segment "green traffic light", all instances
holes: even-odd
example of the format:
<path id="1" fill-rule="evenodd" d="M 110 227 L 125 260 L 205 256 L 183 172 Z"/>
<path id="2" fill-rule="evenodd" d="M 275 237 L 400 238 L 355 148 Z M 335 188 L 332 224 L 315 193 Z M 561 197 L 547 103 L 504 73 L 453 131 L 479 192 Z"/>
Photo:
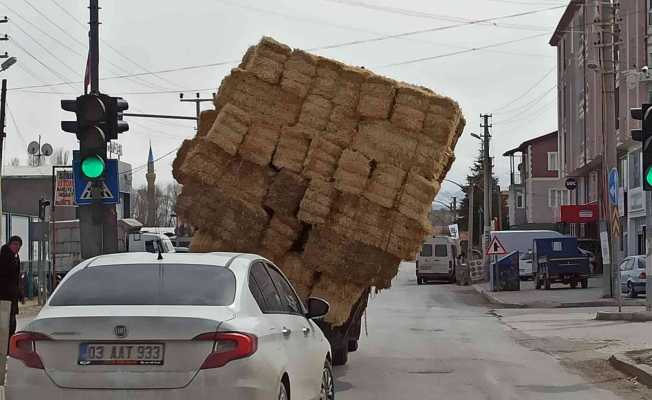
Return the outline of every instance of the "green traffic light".
<path id="1" fill-rule="evenodd" d="M 99 177 L 104 173 L 105 167 L 105 163 L 103 159 L 96 155 L 85 158 L 81 162 L 81 170 L 85 177 L 92 179 L 95 179 Z"/>
<path id="2" fill-rule="evenodd" d="M 648 168 L 645 174 L 645 179 L 648 185 L 651 186 L 652 186 L 652 167 Z"/>

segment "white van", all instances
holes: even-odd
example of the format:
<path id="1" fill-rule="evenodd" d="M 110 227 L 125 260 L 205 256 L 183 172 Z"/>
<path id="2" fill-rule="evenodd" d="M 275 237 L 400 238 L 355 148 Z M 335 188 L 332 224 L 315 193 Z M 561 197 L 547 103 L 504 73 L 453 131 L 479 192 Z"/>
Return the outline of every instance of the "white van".
<path id="1" fill-rule="evenodd" d="M 455 269 L 459 252 L 459 242 L 451 237 L 441 236 L 435 236 L 426 240 L 422 245 L 421 252 L 417 255 L 416 264 L 416 273 L 417 281 L 419 285 L 423 284 L 426 280 L 435 279 L 445 279 L 451 282 L 455 282 Z"/>
<path id="2" fill-rule="evenodd" d="M 139 233 L 129 233 L 127 252 L 143 252 L 158 253 L 159 251 L 162 253 L 171 253 L 175 252 L 172 242 L 168 236 L 162 233 L 144 232 Z"/>
<path id="3" fill-rule="evenodd" d="M 522 280 L 533 279 L 534 277 L 532 266 L 532 248 L 534 239 L 542 239 L 564 237 L 561 233 L 549 230 L 539 230 L 511 231 L 490 231 L 491 239 L 497 238 L 503 246 L 508 254 L 514 251 L 519 251 L 519 275 Z"/>

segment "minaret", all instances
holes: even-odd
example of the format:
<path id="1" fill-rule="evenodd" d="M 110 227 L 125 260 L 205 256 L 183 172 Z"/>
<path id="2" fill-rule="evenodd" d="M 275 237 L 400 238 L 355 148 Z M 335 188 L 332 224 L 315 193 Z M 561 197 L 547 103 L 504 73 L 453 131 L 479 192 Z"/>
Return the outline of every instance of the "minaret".
<path id="1" fill-rule="evenodd" d="M 151 145 L 151 141 L 150 144 L 148 159 L 146 176 L 147 184 L 147 217 L 146 226 L 151 227 L 156 226 L 156 189 L 155 182 L 156 176 L 154 168 L 154 159 Z"/>

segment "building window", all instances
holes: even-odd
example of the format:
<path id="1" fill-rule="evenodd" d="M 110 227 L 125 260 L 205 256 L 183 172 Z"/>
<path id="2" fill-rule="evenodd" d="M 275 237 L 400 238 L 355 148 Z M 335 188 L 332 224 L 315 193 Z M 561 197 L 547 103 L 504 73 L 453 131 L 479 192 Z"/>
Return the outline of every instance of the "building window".
<path id="1" fill-rule="evenodd" d="M 558 171 L 558 152 L 549 152 L 547 153 L 548 157 L 548 171 Z"/>
<path id="2" fill-rule="evenodd" d="M 639 188 L 641 185 L 641 150 L 637 150 L 630 153 L 629 158 L 629 188 L 632 189 Z"/>
<path id="3" fill-rule="evenodd" d="M 548 198 L 548 204 L 550 208 L 556 208 L 562 205 L 568 205 L 570 198 L 570 192 L 565 189 L 549 189 Z"/>
<path id="4" fill-rule="evenodd" d="M 520 192 L 516 194 L 516 207 L 519 208 L 524 208 L 523 199 L 524 201 L 523 193 Z"/>

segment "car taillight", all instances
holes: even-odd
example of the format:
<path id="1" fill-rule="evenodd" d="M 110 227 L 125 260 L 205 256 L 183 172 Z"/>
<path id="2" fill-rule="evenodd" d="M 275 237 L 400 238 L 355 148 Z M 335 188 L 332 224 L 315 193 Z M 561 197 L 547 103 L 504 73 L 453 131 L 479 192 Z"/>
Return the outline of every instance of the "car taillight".
<path id="1" fill-rule="evenodd" d="M 646 279 L 646 272 L 641 272 L 639 276 L 639 279 Z"/>
<path id="2" fill-rule="evenodd" d="M 10 338 L 9 356 L 22 361 L 24 365 L 31 368 L 44 369 L 42 362 L 36 351 L 36 341 L 52 340 L 47 336 L 39 333 L 27 332 L 18 332 Z"/>
<path id="3" fill-rule="evenodd" d="M 201 365 L 200 369 L 209 369 L 222 367 L 233 360 L 249 357 L 255 353 L 257 349 L 257 337 L 251 334 L 235 332 L 212 332 L 196 336 L 193 340 L 200 341 L 214 341 L 213 350 Z"/>

